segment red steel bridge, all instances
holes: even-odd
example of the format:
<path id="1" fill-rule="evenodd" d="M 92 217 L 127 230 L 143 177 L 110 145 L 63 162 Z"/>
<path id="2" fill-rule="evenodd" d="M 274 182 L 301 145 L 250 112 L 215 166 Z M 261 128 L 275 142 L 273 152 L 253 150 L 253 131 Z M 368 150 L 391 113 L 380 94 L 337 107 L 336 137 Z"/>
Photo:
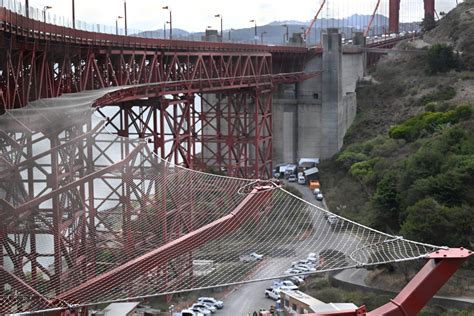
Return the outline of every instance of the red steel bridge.
<path id="1" fill-rule="evenodd" d="M 322 53 L 319 47 L 259 45 L 162 40 L 94 33 L 41 22 L 0 7 L 0 100 L 1 124 L 2 154 L 0 162 L 0 266 L 0 289 L 7 283 L 20 292 L 39 300 L 42 309 L 53 306 L 64 307 L 62 300 L 71 299 L 81 295 L 87 299 L 105 285 L 111 290 L 124 278 L 133 277 L 122 273 L 125 269 L 139 273 L 143 265 L 153 263 L 163 265 L 178 258 L 173 252 L 176 247 L 186 245 L 185 257 L 196 247 L 213 238 L 214 226 L 200 226 L 191 220 L 187 221 L 185 210 L 192 205 L 194 196 L 173 200 L 173 207 L 165 205 L 160 210 L 163 231 L 156 249 L 135 258 L 131 250 L 148 243 L 148 239 L 141 240 L 132 226 L 132 218 L 143 216 L 141 211 L 156 204 L 150 194 L 154 184 L 147 182 L 148 188 L 138 187 L 132 183 L 138 169 L 142 180 L 148 177 L 146 164 L 155 165 L 151 153 L 143 155 L 144 144 L 125 140 L 129 136 L 144 138 L 153 143 L 152 151 L 164 159 L 194 169 L 203 170 L 213 167 L 230 175 L 246 178 L 270 178 L 272 162 L 272 95 L 277 84 L 297 83 L 321 73 L 304 71 L 306 62 L 314 56 Z M 215 218 L 220 224 L 229 222 L 229 231 L 238 230 L 243 219 L 254 218 L 253 213 L 259 212 L 253 203 L 267 203 L 268 194 L 233 202 L 231 215 Z M 104 275 L 97 276 L 97 253 L 109 247 L 114 237 L 123 241 L 125 257 L 122 265 Z M 96 126 L 91 123 L 86 110 L 78 109 L 64 120 L 60 106 L 52 105 L 55 101 L 75 99 L 75 95 L 84 99 L 84 108 L 90 103 L 105 120 Z M 390 0 L 390 32 L 398 32 L 400 0 Z M 53 237 L 53 252 L 41 255 L 36 250 L 41 234 Z M 6 299 L 1 302 L 0 313 L 6 313 L 28 302 Z M 98 199 L 94 181 L 99 177 L 110 192 Z M 107 156 L 107 149 L 114 144 L 121 146 L 121 158 Z M 99 133 L 105 128 L 111 129 L 119 138 L 100 139 Z M 434 16 L 434 0 L 425 0 L 425 16 Z M 375 42 L 371 47 L 389 47 L 394 45 L 399 39 Z M 110 219 L 118 212 L 122 218 L 120 230 L 110 224 Z M 220 199 L 214 202 L 217 208 L 231 196 L 222 187 Z M 120 208 L 109 207 L 105 213 L 98 212 L 110 200 L 118 201 Z M 49 300 L 41 294 L 45 288 L 56 294 L 57 300 Z M 164 283 L 173 284 L 186 274 L 175 279 L 165 271 Z M 98 223 L 107 231 L 105 239 L 99 238 Z M 14 266 L 13 272 L 4 268 L 7 256 Z M 44 264 L 44 257 L 52 258 L 52 268 Z M 31 271 L 30 276 L 23 273 L 26 261 Z M 140 155 L 142 163 L 138 168 L 132 167 Z M 194 193 L 205 192 L 204 188 L 196 187 Z M 47 276 L 48 281 L 37 279 L 40 274 Z M 34 149 L 47 144 L 39 153 Z M 43 106 L 25 107 L 35 103 Z M 234 184 L 232 193 L 240 187 Z M 75 287 L 76 280 L 84 282 Z M 198 104 L 195 95 L 201 96 Z"/>

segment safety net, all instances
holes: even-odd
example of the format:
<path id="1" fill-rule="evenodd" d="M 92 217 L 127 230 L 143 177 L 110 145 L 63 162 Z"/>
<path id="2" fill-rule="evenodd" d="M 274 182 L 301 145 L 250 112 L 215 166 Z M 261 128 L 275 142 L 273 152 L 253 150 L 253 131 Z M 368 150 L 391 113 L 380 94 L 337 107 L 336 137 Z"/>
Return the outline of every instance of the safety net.
<path id="1" fill-rule="evenodd" d="M 192 170 L 161 159 L 147 140 L 120 137 L 109 132 L 105 122 L 95 117 L 90 107 L 91 102 L 108 91 L 103 90 L 37 101 L 23 109 L 10 111 L 0 117 L 0 314 L 6 314 L 112 302 L 284 277 L 293 274 L 308 274 L 422 258 L 439 248 L 383 233 L 346 219 L 314 205 L 285 191 L 277 181 L 234 178 Z M 313 264 L 306 270 L 290 270 L 292 263 L 309 257 Z"/>

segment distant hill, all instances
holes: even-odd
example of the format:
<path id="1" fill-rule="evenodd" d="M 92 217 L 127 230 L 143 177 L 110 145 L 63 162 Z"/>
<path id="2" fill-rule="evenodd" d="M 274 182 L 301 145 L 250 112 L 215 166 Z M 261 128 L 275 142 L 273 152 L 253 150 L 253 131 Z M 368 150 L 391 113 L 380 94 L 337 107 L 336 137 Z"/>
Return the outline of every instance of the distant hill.
<path id="1" fill-rule="evenodd" d="M 353 15 L 343 19 L 318 19 L 315 24 L 308 37 L 308 44 L 320 42 L 321 29 L 331 27 L 340 28 L 344 38 L 351 38 L 353 32 L 363 31 L 371 19 L 371 15 Z M 268 24 L 257 26 L 257 34 L 259 38 L 263 35 L 263 40 L 265 44 L 272 44 L 276 45 L 284 43 L 284 37 L 287 28 L 282 25 L 288 25 L 288 32 L 290 37 L 295 33 L 300 33 L 309 27 L 311 21 L 286 20 L 284 21 L 274 21 Z M 248 43 L 254 41 L 254 37 L 255 31 L 253 26 L 248 28 L 237 29 L 230 31 L 230 41 Z M 194 40 L 200 40 L 205 32 L 188 32 L 185 30 L 173 28 L 173 38 L 177 39 Z M 385 31 L 384 26 L 388 24 L 388 17 L 381 15 L 375 15 L 372 28 L 374 33 L 381 33 Z M 163 38 L 164 33 L 162 29 L 138 33 L 141 36 L 155 38 Z M 224 40 L 229 42 L 229 29 L 224 30 Z M 418 26 L 419 23 L 405 25 L 411 29 Z M 167 38 L 170 30 L 166 30 Z M 400 30 L 404 30 L 403 23 Z"/>

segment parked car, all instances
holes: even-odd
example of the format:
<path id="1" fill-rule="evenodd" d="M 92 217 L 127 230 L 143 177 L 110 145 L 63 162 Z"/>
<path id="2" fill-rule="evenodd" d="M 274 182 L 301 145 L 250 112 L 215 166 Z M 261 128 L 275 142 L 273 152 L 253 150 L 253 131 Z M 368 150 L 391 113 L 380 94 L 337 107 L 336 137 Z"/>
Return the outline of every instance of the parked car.
<path id="1" fill-rule="evenodd" d="M 280 297 L 280 290 L 278 289 L 271 288 L 267 288 L 265 291 L 265 296 L 274 300 L 278 300 Z"/>
<path id="2" fill-rule="evenodd" d="M 320 188 L 315 188 L 313 191 L 313 192 L 315 196 L 320 193 L 321 193 L 321 192 Z"/>
<path id="3" fill-rule="evenodd" d="M 293 261 L 291 266 L 294 267 L 301 264 L 307 264 L 311 262 L 307 259 L 302 259 L 294 262 Z"/>
<path id="4" fill-rule="evenodd" d="M 209 310 L 211 313 L 215 313 L 217 310 L 217 308 L 215 306 L 208 304 L 200 302 L 199 302 L 192 305 L 192 308 L 200 308 Z"/>
<path id="5" fill-rule="evenodd" d="M 332 228 L 338 228 L 342 226 L 344 222 L 338 217 L 334 215 L 329 215 L 331 216 L 328 216 L 327 220 L 331 227 Z"/>
<path id="6" fill-rule="evenodd" d="M 188 309 L 195 312 L 200 313 L 206 316 L 210 316 L 212 314 L 210 310 L 204 308 L 196 307 L 192 307 L 188 308 Z"/>
<path id="7" fill-rule="evenodd" d="M 307 259 L 307 261 L 313 264 L 317 269 L 317 267 L 319 264 L 319 254 L 317 253 L 309 253 Z"/>
<path id="8" fill-rule="evenodd" d="M 289 176 L 288 179 L 289 182 L 296 182 L 297 180 L 297 179 L 296 175 L 293 174 Z"/>
<path id="9" fill-rule="evenodd" d="M 287 279 L 294 283 L 296 285 L 300 285 L 304 283 L 304 279 L 302 277 L 294 275 L 290 276 Z"/>
<path id="10" fill-rule="evenodd" d="M 296 265 L 295 268 L 301 270 L 305 272 L 309 272 L 316 271 L 316 269 L 313 265 L 309 265 L 299 264 L 300 265 Z"/>
<path id="11" fill-rule="evenodd" d="M 239 260 L 243 262 L 251 262 L 255 261 L 262 260 L 263 257 L 264 256 L 255 252 L 253 252 L 248 255 L 244 255 L 239 257 Z"/>
<path id="12" fill-rule="evenodd" d="M 222 309 L 224 306 L 224 302 L 216 299 L 212 297 L 199 297 L 198 300 L 198 302 L 200 302 L 214 305 L 218 309 Z"/>
<path id="13" fill-rule="evenodd" d="M 290 268 L 285 271 L 284 270 L 284 274 L 289 275 L 302 273 L 305 272 L 297 268 Z"/>
<path id="14" fill-rule="evenodd" d="M 306 179 L 305 179 L 304 175 L 299 175 L 298 178 L 298 184 L 304 185 L 306 183 Z"/>
<path id="15" fill-rule="evenodd" d="M 204 314 L 199 312 L 193 311 L 195 310 L 186 309 L 184 310 L 182 310 L 181 313 L 182 316 L 203 316 Z"/>
<path id="16" fill-rule="evenodd" d="M 316 200 L 320 201 L 324 200 L 322 199 L 324 198 L 322 193 L 318 193 L 316 196 Z"/>
<path id="17" fill-rule="evenodd" d="M 287 280 L 282 280 L 284 281 L 275 282 L 274 286 L 272 287 L 281 290 L 297 290 L 298 288 L 299 287 L 292 282 L 293 281 Z"/>

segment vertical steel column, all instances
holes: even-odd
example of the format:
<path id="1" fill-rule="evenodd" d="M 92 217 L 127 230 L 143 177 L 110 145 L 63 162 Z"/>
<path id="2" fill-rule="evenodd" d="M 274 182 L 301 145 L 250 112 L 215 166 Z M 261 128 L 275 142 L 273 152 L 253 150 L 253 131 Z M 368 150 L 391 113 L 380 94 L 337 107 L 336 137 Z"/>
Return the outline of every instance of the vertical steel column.
<path id="1" fill-rule="evenodd" d="M 429 19 L 430 20 L 434 21 L 435 9 L 435 0 L 424 0 L 424 12 L 425 20 Z"/>
<path id="2" fill-rule="evenodd" d="M 389 0 L 389 28 L 388 32 L 391 33 L 399 33 L 399 24 L 400 4 L 400 0 Z"/>
<path id="3" fill-rule="evenodd" d="M 53 233 L 54 251 L 54 274 L 51 280 L 52 284 L 52 288 L 54 288 L 56 295 L 61 294 L 61 281 L 62 267 L 61 230 L 62 212 L 60 204 L 59 195 L 54 195 L 52 198 Z M 58 135 L 53 135 L 50 139 L 51 148 L 53 148 L 51 152 L 51 173 L 48 186 L 49 185 L 53 191 L 58 188 L 58 177 L 60 173 L 59 166 L 59 159 L 58 150 L 54 147 L 59 146 Z"/>

